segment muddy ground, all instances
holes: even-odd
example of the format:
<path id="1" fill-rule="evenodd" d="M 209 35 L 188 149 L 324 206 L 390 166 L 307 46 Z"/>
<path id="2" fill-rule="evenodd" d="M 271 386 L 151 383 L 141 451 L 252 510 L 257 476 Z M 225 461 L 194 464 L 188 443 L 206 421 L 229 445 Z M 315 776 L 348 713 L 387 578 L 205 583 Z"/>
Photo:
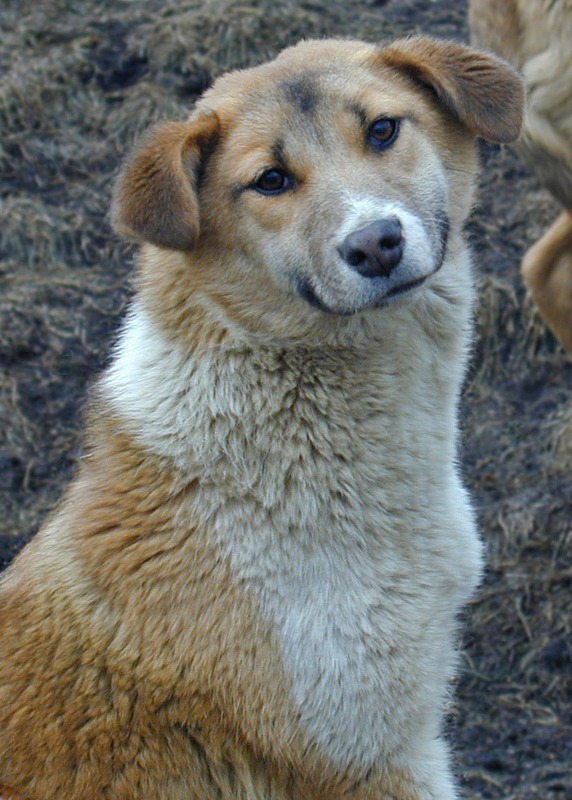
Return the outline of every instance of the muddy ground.
<path id="1" fill-rule="evenodd" d="M 106 362 L 111 341 L 129 296 L 132 253 L 113 236 L 107 218 L 112 179 L 120 159 L 139 132 L 155 119 L 182 117 L 199 92 L 225 68 L 255 63 L 302 36 L 353 35 L 375 40 L 416 31 L 466 39 L 466 5 L 460 0 L 307 0 L 217 1 L 164 0 L 0 0 L 0 430 L 0 556 L 5 562 L 34 532 L 70 477 L 80 450 L 81 406 L 90 382 Z M 482 146 L 482 187 L 468 230 L 477 255 L 480 299 L 477 311 L 478 336 L 463 403 L 464 471 L 476 503 L 488 549 L 488 569 L 482 590 L 467 616 L 465 648 L 449 725 L 466 797 L 559 800 L 572 797 L 572 476 L 572 365 L 534 312 L 519 280 L 519 257 L 556 215 L 556 205 L 509 149 Z"/>

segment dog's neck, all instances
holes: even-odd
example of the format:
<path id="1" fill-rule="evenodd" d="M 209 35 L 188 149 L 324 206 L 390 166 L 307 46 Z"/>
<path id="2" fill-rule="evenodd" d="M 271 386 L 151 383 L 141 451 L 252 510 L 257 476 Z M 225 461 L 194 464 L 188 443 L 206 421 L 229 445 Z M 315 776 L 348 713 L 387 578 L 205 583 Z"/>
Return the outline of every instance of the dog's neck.
<path id="1" fill-rule="evenodd" d="M 173 340 L 140 302 L 136 301 L 124 327 L 113 363 L 100 384 L 104 400 L 142 446 L 187 468 L 203 470 L 219 447 L 232 469 L 240 464 L 244 455 L 232 453 L 233 429 L 241 429 L 253 449 L 261 423 L 275 427 L 277 443 L 285 437 L 281 418 L 298 419 L 303 428 L 305 407 L 326 426 L 324 440 L 347 433 L 349 446 L 355 433 L 350 429 L 366 415 L 392 420 L 392 441 L 398 447 L 400 421 L 409 428 L 408 415 L 427 415 L 426 426 L 440 439 L 439 428 L 454 426 L 457 395 L 465 360 L 467 303 L 453 304 L 435 294 L 430 303 L 420 303 L 415 316 L 409 305 L 377 313 L 387 316 L 387 324 L 378 325 L 366 320 L 355 325 L 359 335 L 317 343 L 265 343 L 209 323 L 210 336 L 204 336 L 204 315 L 197 314 L 200 333 L 191 349 Z M 436 348 L 435 340 L 440 317 L 454 313 L 459 317 L 456 333 L 441 337 Z"/>

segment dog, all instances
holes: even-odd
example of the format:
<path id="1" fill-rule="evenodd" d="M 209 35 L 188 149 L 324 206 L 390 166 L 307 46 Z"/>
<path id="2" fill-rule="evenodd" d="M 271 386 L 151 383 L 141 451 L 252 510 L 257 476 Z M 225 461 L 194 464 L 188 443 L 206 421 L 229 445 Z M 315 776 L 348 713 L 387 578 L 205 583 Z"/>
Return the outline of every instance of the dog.
<path id="1" fill-rule="evenodd" d="M 53 515 L 2 576 L 0 590 L 0 779 L 5 797 L 134 800 L 309 800 L 321 798 L 445 800 L 458 797 L 441 725 L 456 657 L 457 615 L 479 584 L 482 555 L 473 510 L 458 473 L 457 406 L 471 339 L 473 282 L 463 224 L 470 209 L 477 164 L 475 136 L 510 142 L 520 133 L 523 83 L 508 63 L 463 45 L 419 35 L 382 46 L 350 40 L 302 41 L 264 65 L 223 75 L 201 98 L 187 120 L 154 127 L 122 168 L 111 212 L 115 231 L 140 244 L 136 292 L 110 366 L 93 389 L 84 452 L 76 477 Z"/>
<path id="2" fill-rule="evenodd" d="M 512 0 L 500 3 L 489 0 L 470 0 L 470 24 L 473 41 L 498 53 L 522 70 L 528 90 L 528 107 L 522 132 L 516 144 L 519 153 L 545 186 L 564 209 L 550 228 L 525 254 L 521 264 L 522 276 L 544 320 L 572 358 L 572 49 L 572 0 Z"/>

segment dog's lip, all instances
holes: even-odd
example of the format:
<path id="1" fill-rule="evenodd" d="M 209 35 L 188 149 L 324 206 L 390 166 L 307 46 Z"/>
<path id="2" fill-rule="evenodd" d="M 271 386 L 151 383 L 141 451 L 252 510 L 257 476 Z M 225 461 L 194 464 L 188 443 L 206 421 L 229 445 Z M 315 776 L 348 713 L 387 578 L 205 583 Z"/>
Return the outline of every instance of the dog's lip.
<path id="1" fill-rule="evenodd" d="M 393 300 L 411 292 L 421 286 L 438 271 L 441 265 L 435 271 L 410 281 L 405 281 L 394 287 L 375 300 L 371 305 L 353 310 L 344 310 L 332 309 L 319 298 L 309 281 L 302 279 L 296 280 L 296 290 L 299 296 L 301 297 L 312 306 L 320 311 L 341 316 L 352 316 L 357 313 L 369 309 L 379 309 Z"/>
<path id="2" fill-rule="evenodd" d="M 380 308 L 387 302 L 400 297 L 411 292 L 425 284 L 430 278 L 438 272 L 441 267 L 443 262 L 442 262 L 431 272 L 413 280 L 404 282 L 394 287 L 377 300 L 377 301 L 374 305 L 375 308 Z"/>
<path id="3" fill-rule="evenodd" d="M 430 276 L 426 275 L 411 281 L 403 283 L 395 287 L 389 291 L 383 296 L 383 300 L 389 299 L 405 293 L 417 287 L 422 285 Z"/>
<path id="4" fill-rule="evenodd" d="M 301 297 L 312 306 L 323 312 L 330 314 L 337 314 L 341 316 L 351 316 L 352 312 L 342 311 L 335 311 L 325 304 L 318 296 L 309 281 L 305 279 L 298 279 L 296 283 L 296 290 L 300 297 Z"/>

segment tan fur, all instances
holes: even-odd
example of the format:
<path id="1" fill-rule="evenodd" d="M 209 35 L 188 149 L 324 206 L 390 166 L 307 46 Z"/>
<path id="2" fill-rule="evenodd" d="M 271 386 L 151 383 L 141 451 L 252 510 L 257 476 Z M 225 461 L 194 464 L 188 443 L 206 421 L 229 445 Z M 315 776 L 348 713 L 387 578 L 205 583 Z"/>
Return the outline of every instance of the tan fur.
<path id="1" fill-rule="evenodd" d="M 0 784 L 0 800 L 22 800 L 21 795 L 14 791 L 9 787 Z"/>
<path id="2" fill-rule="evenodd" d="M 158 127 L 151 142 L 145 142 L 134 159 L 140 169 L 129 169 L 129 181 L 121 183 L 118 192 L 121 198 L 120 207 L 115 208 L 112 215 L 115 227 L 122 234 L 150 242 L 160 247 L 170 247 L 190 251 L 199 235 L 199 212 L 196 196 L 196 188 L 188 178 L 200 162 L 202 151 L 213 143 L 217 130 L 216 119 L 204 116 L 191 126 L 184 123 L 167 123 Z"/>
<path id="3" fill-rule="evenodd" d="M 516 0 L 500 3 L 489 0 L 470 0 L 470 22 L 473 41 L 506 57 L 522 71 L 527 84 L 528 108 L 522 133 L 516 145 L 519 152 L 545 185 L 566 210 L 546 233 L 527 253 L 522 262 L 523 277 L 544 319 L 567 351 L 572 357 L 572 240 L 567 232 L 572 204 L 572 0 Z"/>
<path id="4" fill-rule="evenodd" d="M 518 135 L 520 81 L 507 66 L 462 47 L 418 37 L 382 49 L 354 42 L 308 42 L 286 51 L 268 65 L 222 77 L 200 102 L 189 121 L 156 127 L 129 160 L 119 181 L 113 212 L 116 229 L 142 243 L 137 297 L 112 366 L 97 385 L 91 405 L 85 453 L 76 478 L 51 518 L 2 577 L 0 584 L 0 781 L 4 800 L 128 800 L 336 800 L 446 800 L 455 796 L 439 725 L 453 652 L 454 616 L 479 578 L 480 548 L 468 504 L 455 472 L 455 410 L 465 357 L 471 290 L 462 226 L 471 203 L 475 132 L 503 141 Z M 329 274 L 331 231 L 372 205 L 371 186 L 392 185 L 391 201 L 411 215 L 426 213 L 437 188 L 447 200 L 448 233 L 442 269 L 417 299 L 379 308 L 339 287 Z M 373 116 L 390 113 L 405 119 L 399 147 L 380 158 L 365 149 L 360 119 L 365 110 Z M 312 266 L 313 276 L 340 313 L 317 310 L 292 290 L 282 266 L 287 253 Z M 298 186 L 275 203 L 248 188 L 256 174 L 294 153 Z M 308 563 L 316 569 L 315 601 L 330 591 L 332 607 L 296 606 Z M 351 729 L 374 701 L 368 682 L 389 707 L 379 709 L 378 730 Z M 317 721 L 296 700 L 316 673 Z M 438 220 L 428 214 L 422 235 L 438 246 Z M 330 692 L 349 728 L 342 730 L 328 708 Z M 301 109 L 297 117 L 283 104 L 284 90 Z M 357 648 L 342 649 L 356 634 L 356 625 L 364 626 Z M 296 619 L 308 635 L 298 652 Z M 326 681 L 339 660 L 339 686 Z M 322 740 L 321 716 L 333 731 Z M 285 587 L 294 618 L 280 599 Z M 386 632 L 372 625 L 378 618 L 389 622 Z M 413 411 L 401 416 L 410 391 Z M 411 481 L 414 500 L 403 498 Z M 432 258 L 417 244 L 420 260 Z"/>
<path id="5" fill-rule="evenodd" d="M 522 261 L 522 275 L 544 319 L 568 353 L 572 356 L 572 214 L 564 210 L 548 230 L 527 252 Z"/>

